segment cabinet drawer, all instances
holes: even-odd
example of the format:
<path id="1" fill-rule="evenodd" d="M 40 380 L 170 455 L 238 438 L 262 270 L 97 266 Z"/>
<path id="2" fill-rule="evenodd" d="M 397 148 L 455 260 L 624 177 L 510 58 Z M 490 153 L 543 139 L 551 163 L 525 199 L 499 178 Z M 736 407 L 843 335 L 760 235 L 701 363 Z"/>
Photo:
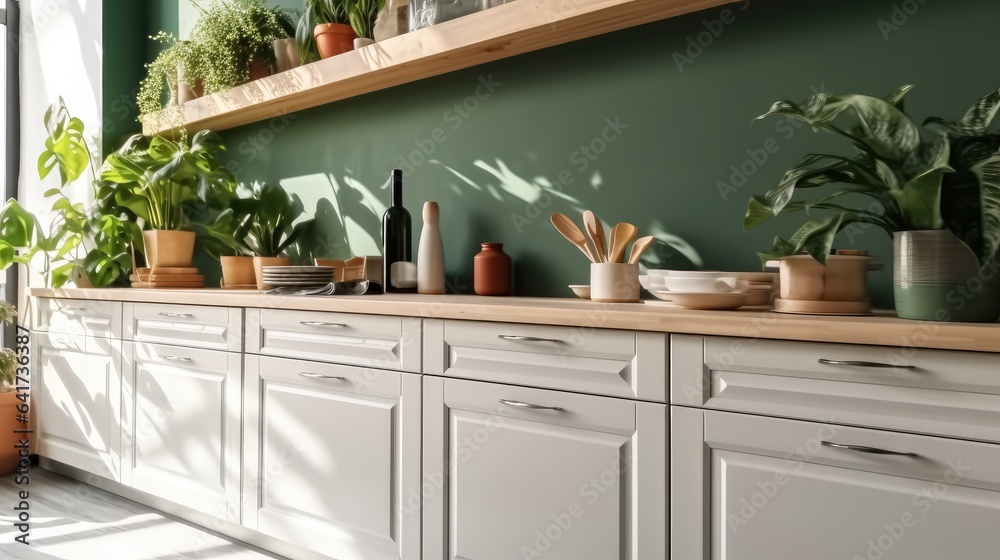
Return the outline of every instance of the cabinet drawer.
<path id="1" fill-rule="evenodd" d="M 114 302 L 86 300 L 35 298 L 36 306 L 33 330 L 37 331 L 120 339 L 122 335 L 122 302 Z"/>
<path id="2" fill-rule="evenodd" d="M 201 348 L 238 352 L 242 350 L 242 309 L 233 308 L 181 305 L 125 303 L 124 307 L 125 339 L 139 342 L 162 343 Z"/>
<path id="3" fill-rule="evenodd" d="M 997 374 L 998 356 L 991 354 L 902 348 L 675 335 L 671 339 L 672 377 L 672 403 L 677 404 L 826 421 L 989 441 L 1000 441 L 1000 378 Z"/>
<path id="4" fill-rule="evenodd" d="M 420 320 L 402 317 L 267 309 L 247 309 L 247 353 L 298 358 L 389 370 L 420 371 Z"/>
<path id="5" fill-rule="evenodd" d="M 442 374 L 447 376 L 664 402 L 667 397 L 667 335 L 603 329 L 445 320 L 424 320 L 424 373 Z"/>

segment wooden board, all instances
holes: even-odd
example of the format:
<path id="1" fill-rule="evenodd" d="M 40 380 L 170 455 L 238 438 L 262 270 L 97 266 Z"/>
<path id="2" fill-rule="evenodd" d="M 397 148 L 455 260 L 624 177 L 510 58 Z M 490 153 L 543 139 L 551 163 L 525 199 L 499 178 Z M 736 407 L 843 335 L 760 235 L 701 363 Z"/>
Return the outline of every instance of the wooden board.
<path id="1" fill-rule="evenodd" d="M 182 124 L 191 133 L 204 129 L 221 130 L 277 117 L 301 110 L 453 71 L 573 41 L 731 3 L 734 0 L 517 0 L 497 7 L 386 40 L 367 47 L 281 73 L 150 115 L 144 119 L 143 133 L 171 133 Z M 488 91 L 488 77 L 483 77 L 484 87 Z"/>
<path id="2" fill-rule="evenodd" d="M 258 292 L 211 289 L 150 292 L 125 289 L 68 289 L 30 288 L 29 295 L 36 297 L 110 301 L 249 307 L 502 322 L 580 327 L 582 333 L 593 327 L 657 332 L 893 346 L 907 348 L 928 348 L 992 352 L 1000 353 L 1000 324 L 939 323 L 898 319 L 890 312 L 877 312 L 873 317 L 833 317 L 780 314 L 758 308 L 746 308 L 734 311 L 697 311 L 668 306 L 637 304 L 604 304 L 572 298 L 489 297 L 458 295 L 391 294 L 376 296 L 291 296 L 269 295 Z"/>

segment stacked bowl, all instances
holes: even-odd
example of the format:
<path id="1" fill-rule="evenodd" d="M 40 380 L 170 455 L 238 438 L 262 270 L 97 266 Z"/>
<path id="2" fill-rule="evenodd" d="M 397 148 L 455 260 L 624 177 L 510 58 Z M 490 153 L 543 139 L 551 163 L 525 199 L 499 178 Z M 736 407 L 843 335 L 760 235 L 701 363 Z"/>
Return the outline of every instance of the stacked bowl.
<path id="1" fill-rule="evenodd" d="M 774 292 L 776 273 L 750 272 L 694 271 L 649 270 L 648 275 L 640 276 L 640 281 L 644 288 L 658 298 L 678 306 L 693 309 L 729 310 L 748 305 L 752 306 L 769 305 Z"/>

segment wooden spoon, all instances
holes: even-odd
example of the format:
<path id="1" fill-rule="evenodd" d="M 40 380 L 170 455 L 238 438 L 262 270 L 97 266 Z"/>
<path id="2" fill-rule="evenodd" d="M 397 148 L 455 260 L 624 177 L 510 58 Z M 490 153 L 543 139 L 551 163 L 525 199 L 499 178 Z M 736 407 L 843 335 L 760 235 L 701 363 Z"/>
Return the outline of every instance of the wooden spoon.
<path id="1" fill-rule="evenodd" d="M 645 236 L 636 240 L 632 247 L 628 263 L 631 264 L 637 264 L 642 253 L 651 245 L 654 240 L 653 236 Z"/>
<path id="2" fill-rule="evenodd" d="M 598 262 L 588 246 L 588 241 L 584 234 L 574 222 L 568 217 L 561 213 L 555 213 L 549 218 L 555 229 L 560 233 L 571 243 L 583 252 L 591 262 Z"/>
<path id="3" fill-rule="evenodd" d="M 627 245 L 633 240 L 638 231 L 637 227 L 632 224 L 624 222 L 620 222 L 611 229 L 609 241 L 609 254 L 608 261 L 611 263 L 622 263 Z"/>
<path id="4" fill-rule="evenodd" d="M 597 250 L 595 256 L 599 259 L 594 262 L 608 262 L 607 257 L 607 247 L 604 234 L 603 225 L 592 211 L 586 210 L 584 213 L 584 223 L 587 233 Z"/>

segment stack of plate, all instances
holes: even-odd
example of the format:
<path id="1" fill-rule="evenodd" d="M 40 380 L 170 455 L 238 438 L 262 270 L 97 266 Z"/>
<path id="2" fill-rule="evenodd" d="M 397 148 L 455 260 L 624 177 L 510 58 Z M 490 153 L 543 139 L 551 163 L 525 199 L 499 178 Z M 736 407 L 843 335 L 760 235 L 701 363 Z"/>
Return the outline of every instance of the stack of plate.
<path id="1" fill-rule="evenodd" d="M 774 273 L 752 273 L 709 271 L 684 271 L 650 270 L 648 276 L 640 276 L 640 281 L 645 288 L 658 298 L 678 306 L 693 309 L 705 309 L 724 310 L 735 309 L 745 305 L 768 305 L 774 290 Z"/>
<path id="2" fill-rule="evenodd" d="M 325 285 L 334 281 L 335 267 L 317 266 L 266 266 L 262 268 L 264 284 L 274 287 L 312 287 Z"/>

